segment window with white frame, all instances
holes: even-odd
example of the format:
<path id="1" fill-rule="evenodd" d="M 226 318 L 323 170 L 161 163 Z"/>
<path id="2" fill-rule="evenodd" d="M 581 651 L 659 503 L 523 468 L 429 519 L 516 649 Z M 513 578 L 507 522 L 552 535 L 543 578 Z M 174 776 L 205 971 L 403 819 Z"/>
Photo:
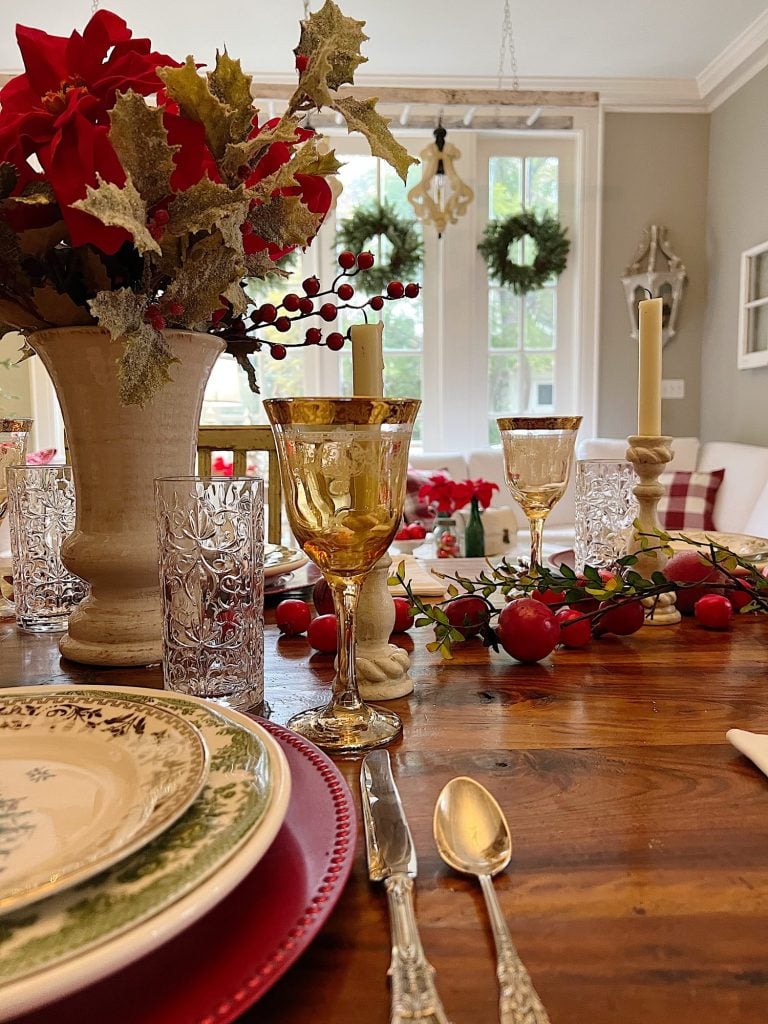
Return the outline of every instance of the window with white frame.
<path id="1" fill-rule="evenodd" d="M 764 242 L 742 253 L 741 263 L 739 332 L 738 368 L 745 369 L 768 365 L 768 242 Z"/>
<path id="2" fill-rule="evenodd" d="M 384 308 L 385 392 L 389 395 L 422 397 L 423 404 L 414 444 L 428 451 L 466 451 L 498 443 L 494 419 L 500 415 L 584 412 L 588 417 L 594 398 L 594 369 L 580 344 L 594 309 L 594 269 L 585 269 L 585 253 L 594 252 L 581 244 L 582 208 L 586 191 L 583 156 L 577 133 L 456 132 L 451 139 L 463 152 L 457 168 L 477 196 L 466 214 L 438 240 L 433 228 L 424 228 L 423 289 L 419 299 L 387 303 Z M 326 287 L 337 273 L 336 224 L 352 211 L 375 200 L 387 201 L 402 215 L 412 215 L 404 187 L 390 167 L 367 153 L 362 139 L 341 137 L 334 139 L 344 190 L 311 248 L 296 258 L 289 281 L 255 282 L 249 289 L 256 302 L 275 301 L 287 290 L 301 291 L 301 280 L 315 272 Z M 556 214 L 572 242 L 567 271 L 540 290 L 522 297 L 490 283 L 476 245 L 489 218 L 501 219 L 524 209 Z M 263 396 L 301 394 L 347 394 L 351 392 L 351 355 L 347 347 L 338 353 L 313 347 L 289 351 L 288 358 L 277 362 L 266 348 L 255 357 Z M 204 404 L 203 422 L 266 422 L 259 397 L 250 394 L 244 375 L 231 357 L 222 357 L 214 370 Z M 415 155 L 432 139 L 427 135 L 403 132 L 399 138 Z M 535 255 L 535 244 L 526 238 L 511 257 L 529 262 Z M 363 317 L 358 311 L 344 311 L 337 326 L 343 332 Z M 378 258 L 387 259 L 386 241 L 373 241 L 370 247 Z M 419 168 L 411 168 L 408 187 L 418 180 Z M 357 290 L 365 281 L 362 274 L 353 281 Z"/>

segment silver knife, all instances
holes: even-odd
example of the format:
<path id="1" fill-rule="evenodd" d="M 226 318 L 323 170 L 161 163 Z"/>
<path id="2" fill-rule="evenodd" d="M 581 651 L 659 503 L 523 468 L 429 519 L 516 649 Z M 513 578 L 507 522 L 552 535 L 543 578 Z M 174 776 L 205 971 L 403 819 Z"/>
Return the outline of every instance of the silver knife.
<path id="1" fill-rule="evenodd" d="M 390 968 L 391 988 L 390 1024 L 400 1024 L 407 1021 L 420 1021 L 426 1024 L 450 1024 L 436 990 L 434 982 L 434 969 L 426 959 L 418 931 L 413 900 L 414 880 L 417 873 L 417 860 L 414 845 L 393 776 L 388 751 L 376 750 L 366 755 L 361 768 L 361 793 L 366 842 L 369 877 L 372 881 L 384 881 L 388 898 L 392 943 Z"/>

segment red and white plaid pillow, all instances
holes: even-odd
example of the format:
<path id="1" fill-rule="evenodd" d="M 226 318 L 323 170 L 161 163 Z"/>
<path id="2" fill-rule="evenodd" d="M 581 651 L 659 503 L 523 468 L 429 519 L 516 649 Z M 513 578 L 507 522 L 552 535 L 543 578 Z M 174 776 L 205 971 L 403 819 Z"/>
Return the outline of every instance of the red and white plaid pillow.
<path id="1" fill-rule="evenodd" d="M 667 530 L 694 529 L 714 530 L 713 510 L 718 489 L 723 481 L 725 469 L 708 472 L 689 472 L 679 471 L 660 475 L 660 482 L 666 489 L 666 493 L 660 500 L 658 507 L 658 516 L 661 527 Z"/>

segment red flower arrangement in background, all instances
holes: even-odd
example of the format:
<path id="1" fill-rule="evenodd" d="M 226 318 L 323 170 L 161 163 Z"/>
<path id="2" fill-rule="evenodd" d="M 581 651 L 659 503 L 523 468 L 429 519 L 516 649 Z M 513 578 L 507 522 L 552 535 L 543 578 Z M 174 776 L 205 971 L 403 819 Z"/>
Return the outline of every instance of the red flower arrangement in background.
<path id="1" fill-rule="evenodd" d="M 440 514 L 452 515 L 456 511 L 463 508 L 471 502 L 472 498 L 476 497 L 482 509 L 488 508 L 492 500 L 493 492 L 499 490 L 499 485 L 481 478 L 473 480 L 454 481 L 444 474 L 436 473 L 430 477 L 430 482 L 422 486 L 418 493 L 419 499 L 427 501 Z"/>

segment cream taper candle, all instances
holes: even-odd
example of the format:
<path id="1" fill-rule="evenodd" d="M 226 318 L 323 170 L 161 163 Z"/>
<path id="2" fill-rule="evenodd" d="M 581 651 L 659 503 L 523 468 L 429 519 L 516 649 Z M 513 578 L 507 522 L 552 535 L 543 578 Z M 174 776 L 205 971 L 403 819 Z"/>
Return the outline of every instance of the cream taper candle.
<path id="1" fill-rule="evenodd" d="M 351 326 L 350 335 L 352 346 L 353 380 L 353 395 L 358 396 L 384 397 L 383 374 L 384 368 L 382 339 L 383 323 L 376 323 Z"/>
<path id="2" fill-rule="evenodd" d="M 655 436 L 661 435 L 661 391 L 662 369 L 662 298 L 653 298 L 639 302 L 639 363 L 638 386 L 638 436 Z"/>

